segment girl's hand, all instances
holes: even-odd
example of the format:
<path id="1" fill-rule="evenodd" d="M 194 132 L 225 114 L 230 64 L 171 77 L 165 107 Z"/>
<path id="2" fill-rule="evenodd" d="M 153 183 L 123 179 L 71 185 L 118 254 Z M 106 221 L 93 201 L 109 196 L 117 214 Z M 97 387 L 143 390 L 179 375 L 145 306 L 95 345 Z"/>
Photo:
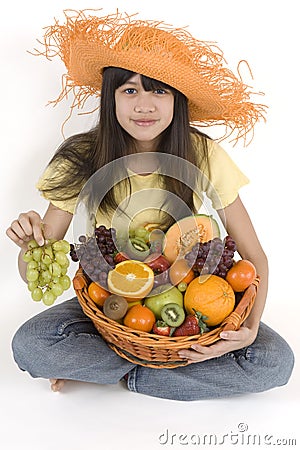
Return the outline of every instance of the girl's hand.
<path id="1" fill-rule="evenodd" d="M 222 355 L 248 346 L 253 343 L 257 335 L 257 331 L 246 327 L 247 326 L 243 326 L 237 331 L 228 331 L 220 333 L 221 340 L 214 344 L 210 346 L 203 346 L 199 344 L 195 344 L 191 346 L 191 350 L 180 350 L 178 354 L 182 359 L 187 359 L 189 364 L 194 363 L 201 362 L 210 359 L 218 357 Z"/>
<path id="2" fill-rule="evenodd" d="M 36 211 L 30 211 L 25 213 L 21 213 L 17 219 L 13 221 L 10 227 L 6 231 L 7 236 L 17 245 L 22 249 L 27 249 L 27 244 L 30 239 L 35 239 L 39 245 L 43 245 L 45 240 L 44 235 L 42 228 L 42 220 L 40 216 Z"/>
<path id="3" fill-rule="evenodd" d="M 17 245 L 21 248 L 18 259 L 19 271 L 22 279 L 27 282 L 26 272 L 27 268 L 27 263 L 23 261 L 23 256 L 28 247 L 28 241 L 35 239 L 39 246 L 45 245 L 45 240 L 50 239 L 54 239 L 56 240 L 63 239 L 71 222 L 73 216 L 72 214 L 57 207 L 50 203 L 43 218 L 35 211 L 29 211 L 25 213 L 21 213 L 17 219 L 13 221 L 11 225 L 6 232 L 7 236 Z"/>

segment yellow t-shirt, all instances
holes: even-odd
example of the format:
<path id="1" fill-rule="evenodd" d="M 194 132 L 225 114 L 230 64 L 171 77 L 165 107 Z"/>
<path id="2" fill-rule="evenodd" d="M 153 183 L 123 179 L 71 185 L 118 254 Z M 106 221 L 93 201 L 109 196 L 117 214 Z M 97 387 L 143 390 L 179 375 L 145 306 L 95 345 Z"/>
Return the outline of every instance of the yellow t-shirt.
<path id="1" fill-rule="evenodd" d="M 98 209 L 94 211 L 89 211 L 89 215 L 96 217 L 96 224 L 119 229 L 134 228 L 148 224 L 160 224 L 163 220 L 164 215 L 168 212 L 167 205 L 166 199 L 175 202 L 175 212 L 176 208 L 176 201 L 180 210 L 182 200 L 169 193 L 162 188 L 160 175 L 157 171 L 146 175 L 139 175 L 128 169 L 128 176 L 130 177 L 131 191 L 129 196 L 122 188 L 117 190 L 116 196 L 119 209 L 109 214 L 104 214 Z M 203 192 L 210 199 L 212 206 L 215 210 L 221 209 L 232 203 L 238 196 L 239 189 L 249 181 L 222 147 L 213 141 L 208 141 L 209 157 L 209 169 L 199 172 L 197 190 L 194 194 L 194 203 L 197 210 L 199 210 L 203 201 Z M 58 207 L 73 214 L 86 214 L 81 210 L 80 194 L 78 203 L 77 198 L 69 200 L 51 200 L 51 193 L 43 193 L 44 197 Z M 37 189 L 45 188 L 48 180 L 57 176 L 55 166 L 49 165 L 37 184 Z M 176 213 L 172 216 L 176 221 Z M 60 163 L 60 173 L 62 172 Z"/>

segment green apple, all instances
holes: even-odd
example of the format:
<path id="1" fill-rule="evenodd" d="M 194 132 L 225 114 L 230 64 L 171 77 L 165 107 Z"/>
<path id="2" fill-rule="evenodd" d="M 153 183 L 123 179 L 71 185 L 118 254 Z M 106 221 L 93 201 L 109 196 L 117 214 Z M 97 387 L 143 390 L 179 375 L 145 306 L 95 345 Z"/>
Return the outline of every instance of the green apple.
<path id="1" fill-rule="evenodd" d="M 182 307 L 183 307 L 183 294 L 174 286 L 169 283 L 167 284 L 161 285 L 151 291 L 151 294 L 146 298 L 144 302 L 145 306 L 152 310 L 155 315 L 157 319 L 161 319 L 160 313 L 163 306 L 169 303 L 175 303 Z"/>

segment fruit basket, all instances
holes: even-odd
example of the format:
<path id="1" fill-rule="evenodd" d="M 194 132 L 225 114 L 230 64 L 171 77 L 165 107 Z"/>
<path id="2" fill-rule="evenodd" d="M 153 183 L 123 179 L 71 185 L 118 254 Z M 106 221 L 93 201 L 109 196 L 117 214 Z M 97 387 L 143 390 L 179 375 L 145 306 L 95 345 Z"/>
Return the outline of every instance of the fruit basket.
<path id="1" fill-rule="evenodd" d="M 230 330 L 237 330 L 249 315 L 253 306 L 255 300 L 259 278 L 257 277 L 253 283 L 245 290 L 242 296 L 237 302 L 234 310 L 220 325 L 201 335 L 183 336 L 177 337 L 161 336 L 156 334 L 134 330 L 115 321 L 105 316 L 99 308 L 88 295 L 88 282 L 80 289 L 75 289 L 78 300 L 84 312 L 92 321 L 97 330 L 113 351 L 114 351 L 120 356 L 133 363 L 152 368 L 174 368 L 187 365 L 187 361 L 183 360 L 178 357 L 178 351 L 184 349 L 189 349 L 192 345 L 197 343 L 207 346 L 212 344 L 220 339 L 220 332 Z M 82 276 L 82 270 L 80 267 L 76 274 Z"/>

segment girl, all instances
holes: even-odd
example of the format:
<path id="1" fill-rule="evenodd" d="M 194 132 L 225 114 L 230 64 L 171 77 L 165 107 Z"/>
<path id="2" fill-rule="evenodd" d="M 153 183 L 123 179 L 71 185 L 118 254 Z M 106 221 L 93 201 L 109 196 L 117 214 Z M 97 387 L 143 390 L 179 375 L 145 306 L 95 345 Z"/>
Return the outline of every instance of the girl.
<path id="1" fill-rule="evenodd" d="M 87 16 L 82 12 L 66 18 L 66 24 L 49 27 L 45 35 L 45 55 L 49 58 L 58 54 L 63 60 L 68 70 L 63 92 L 58 101 L 71 90 L 75 95 L 74 105 L 82 106 L 90 95 L 102 95 L 99 122 L 91 131 L 71 137 L 64 142 L 53 157 L 38 184 L 38 188 L 50 203 L 43 218 L 36 211 L 22 212 L 7 230 L 8 237 L 20 247 L 19 268 L 21 276 L 25 281 L 26 265 L 22 258 L 29 240 L 33 238 L 41 245 L 49 238 L 60 239 L 64 237 L 71 223 L 77 200 L 84 185 L 97 170 L 127 155 L 136 155 L 129 160 L 128 175 L 121 183 L 121 191 L 117 185 L 105 192 L 97 214 L 97 224 L 112 226 L 116 209 L 126 199 L 123 219 L 128 216 L 126 209 L 136 194 L 145 189 L 152 192 L 161 187 L 183 201 L 193 213 L 199 209 L 199 198 L 203 191 L 209 197 L 228 233 L 235 239 L 241 258 L 252 260 L 261 279 L 255 303 L 250 315 L 238 331 L 222 332 L 220 341 L 208 347 L 197 345 L 179 352 L 180 357 L 188 360 L 188 366 L 171 369 L 152 369 L 137 365 L 119 357 L 105 343 L 79 305 L 76 297 L 50 308 L 23 324 L 13 338 L 13 353 L 18 366 L 34 377 L 49 378 L 54 391 L 60 390 L 65 380 L 77 380 L 102 384 L 116 383 L 125 378 L 129 390 L 152 396 L 180 400 L 194 400 L 232 396 L 244 393 L 259 392 L 288 383 L 293 367 L 293 354 L 287 343 L 274 331 L 260 321 L 267 295 L 268 269 L 267 259 L 245 208 L 239 196 L 239 189 L 248 181 L 222 148 L 192 125 L 222 124 L 237 135 L 235 139 L 244 138 L 263 114 L 263 107 L 250 102 L 248 89 L 225 67 L 221 53 L 216 49 L 191 37 L 187 31 L 163 27 L 161 23 L 134 21 L 119 14 L 102 17 Z M 188 183 L 158 173 L 165 154 L 182 158 L 201 170 L 202 179 L 196 179 L 190 172 Z M 174 220 L 176 207 L 171 205 L 167 212 L 162 208 L 145 208 L 145 203 L 130 217 L 135 226 L 154 222 L 164 231 Z M 185 213 L 176 211 L 177 219 Z"/>

